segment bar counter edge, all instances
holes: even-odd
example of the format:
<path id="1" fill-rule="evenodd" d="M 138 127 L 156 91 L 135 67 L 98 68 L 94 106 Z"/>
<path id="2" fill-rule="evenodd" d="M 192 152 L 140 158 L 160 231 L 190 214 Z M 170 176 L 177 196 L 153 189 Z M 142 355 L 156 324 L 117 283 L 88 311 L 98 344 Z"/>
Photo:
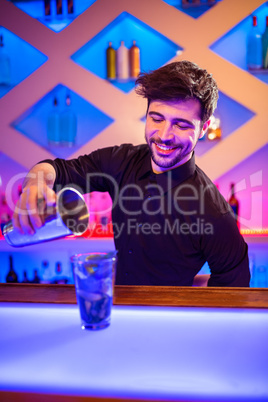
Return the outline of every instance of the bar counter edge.
<path id="1" fill-rule="evenodd" d="M 115 285 L 113 305 L 160 306 L 189 307 L 211 307 L 234 308 L 253 308 L 268 309 L 268 289 L 262 288 L 198 287 L 156 286 L 123 286 Z M 0 286 L 0 302 L 39 303 L 77 304 L 74 285 L 20 284 L 12 284 L 2 283 Z"/>

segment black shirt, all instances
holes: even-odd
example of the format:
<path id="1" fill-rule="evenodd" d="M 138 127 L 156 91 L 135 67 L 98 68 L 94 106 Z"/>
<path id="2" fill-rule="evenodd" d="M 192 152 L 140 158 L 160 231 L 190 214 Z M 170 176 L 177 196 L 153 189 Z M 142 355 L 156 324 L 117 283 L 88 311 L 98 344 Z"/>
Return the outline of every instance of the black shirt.
<path id="1" fill-rule="evenodd" d="M 104 148 L 72 160 L 57 159 L 42 161 L 52 163 L 56 172 L 55 191 L 66 185 L 73 186 L 83 193 L 94 191 L 109 192 L 113 201 L 112 215 L 115 246 L 118 251 L 118 258 L 116 284 L 125 285 L 162 285 L 191 286 L 194 277 L 207 261 L 212 272 L 207 286 L 249 286 L 250 279 L 247 246 L 238 229 L 231 209 L 216 187 L 201 169 L 196 165 L 194 156 L 186 163 L 170 171 L 159 174 L 153 174 L 148 144 L 136 146 L 129 144 L 119 146 Z"/>

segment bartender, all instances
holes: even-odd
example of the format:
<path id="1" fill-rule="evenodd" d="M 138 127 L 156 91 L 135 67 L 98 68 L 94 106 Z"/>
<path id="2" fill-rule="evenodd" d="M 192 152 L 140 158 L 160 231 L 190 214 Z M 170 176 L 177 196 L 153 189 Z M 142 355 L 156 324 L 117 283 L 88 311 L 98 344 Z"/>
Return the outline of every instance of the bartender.
<path id="1" fill-rule="evenodd" d="M 118 251 L 116 285 L 142 285 L 191 286 L 195 276 L 207 261 L 211 272 L 207 286 L 223 286 L 248 287 L 250 279 L 248 256 L 248 247 L 239 231 L 231 208 L 208 177 L 195 163 L 194 149 L 199 139 L 204 136 L 208 128 L 218 100 L 218 89 L 214 78 L 204 69 L 189 61 L 179 61 L 171 63 L 151 72 L 140 74 L 136 82 L 136 93 L 147 99 L 147 107 L 145 131 L 145 144 L 137 145 L 127 144 L 99 149 L 89 154 L 70 160 L 59 159 L 42 161 L 33 167 L 25 178 L 22 192 L 12 219 L 14 226 L 22 233 L 33 233 L 44 224 L 43 215 L 37 207 L 38 199 L 44 198 L 47 206 L 55 204 L 57 192 L 64 186 L 73 186 L 84 194 L 94 191 L 109 192 L 113 202 L 112 209 L 112 217 L 115 247 Z"/>

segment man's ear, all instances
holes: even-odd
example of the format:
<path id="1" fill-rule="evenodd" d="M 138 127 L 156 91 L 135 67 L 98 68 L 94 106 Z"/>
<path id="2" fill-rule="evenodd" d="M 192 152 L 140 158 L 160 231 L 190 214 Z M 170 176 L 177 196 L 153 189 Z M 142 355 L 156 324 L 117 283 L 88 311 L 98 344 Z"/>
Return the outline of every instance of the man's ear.
<path id="1" fill-rule="evenodd" d="M 199 137 L 199 139 L 203 137 L 207 131 L 209 127 L 211 119 L 210 121 L 210 119 L 208 120 L 204 123 L 201 131 Z"/>

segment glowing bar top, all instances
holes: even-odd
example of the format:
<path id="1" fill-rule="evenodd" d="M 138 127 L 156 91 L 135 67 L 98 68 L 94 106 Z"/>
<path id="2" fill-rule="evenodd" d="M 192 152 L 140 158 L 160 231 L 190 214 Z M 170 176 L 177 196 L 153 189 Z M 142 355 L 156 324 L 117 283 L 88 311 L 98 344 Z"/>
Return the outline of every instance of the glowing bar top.
<path id="1" fill-rule="evenodd" d="M 76 395 L 131 398 L 152 398 L 171 400 L 242 401 L 268 401 L 268 310 L 264 309 L 136 306 L 113 306 L 111 326 L 106 329 L 94 332 L 81 330 L 78 306 L 74 305 L 31 303 L 0 303 L 0 390 L 29 392 L 54 393 L 66 395 Z"/>

